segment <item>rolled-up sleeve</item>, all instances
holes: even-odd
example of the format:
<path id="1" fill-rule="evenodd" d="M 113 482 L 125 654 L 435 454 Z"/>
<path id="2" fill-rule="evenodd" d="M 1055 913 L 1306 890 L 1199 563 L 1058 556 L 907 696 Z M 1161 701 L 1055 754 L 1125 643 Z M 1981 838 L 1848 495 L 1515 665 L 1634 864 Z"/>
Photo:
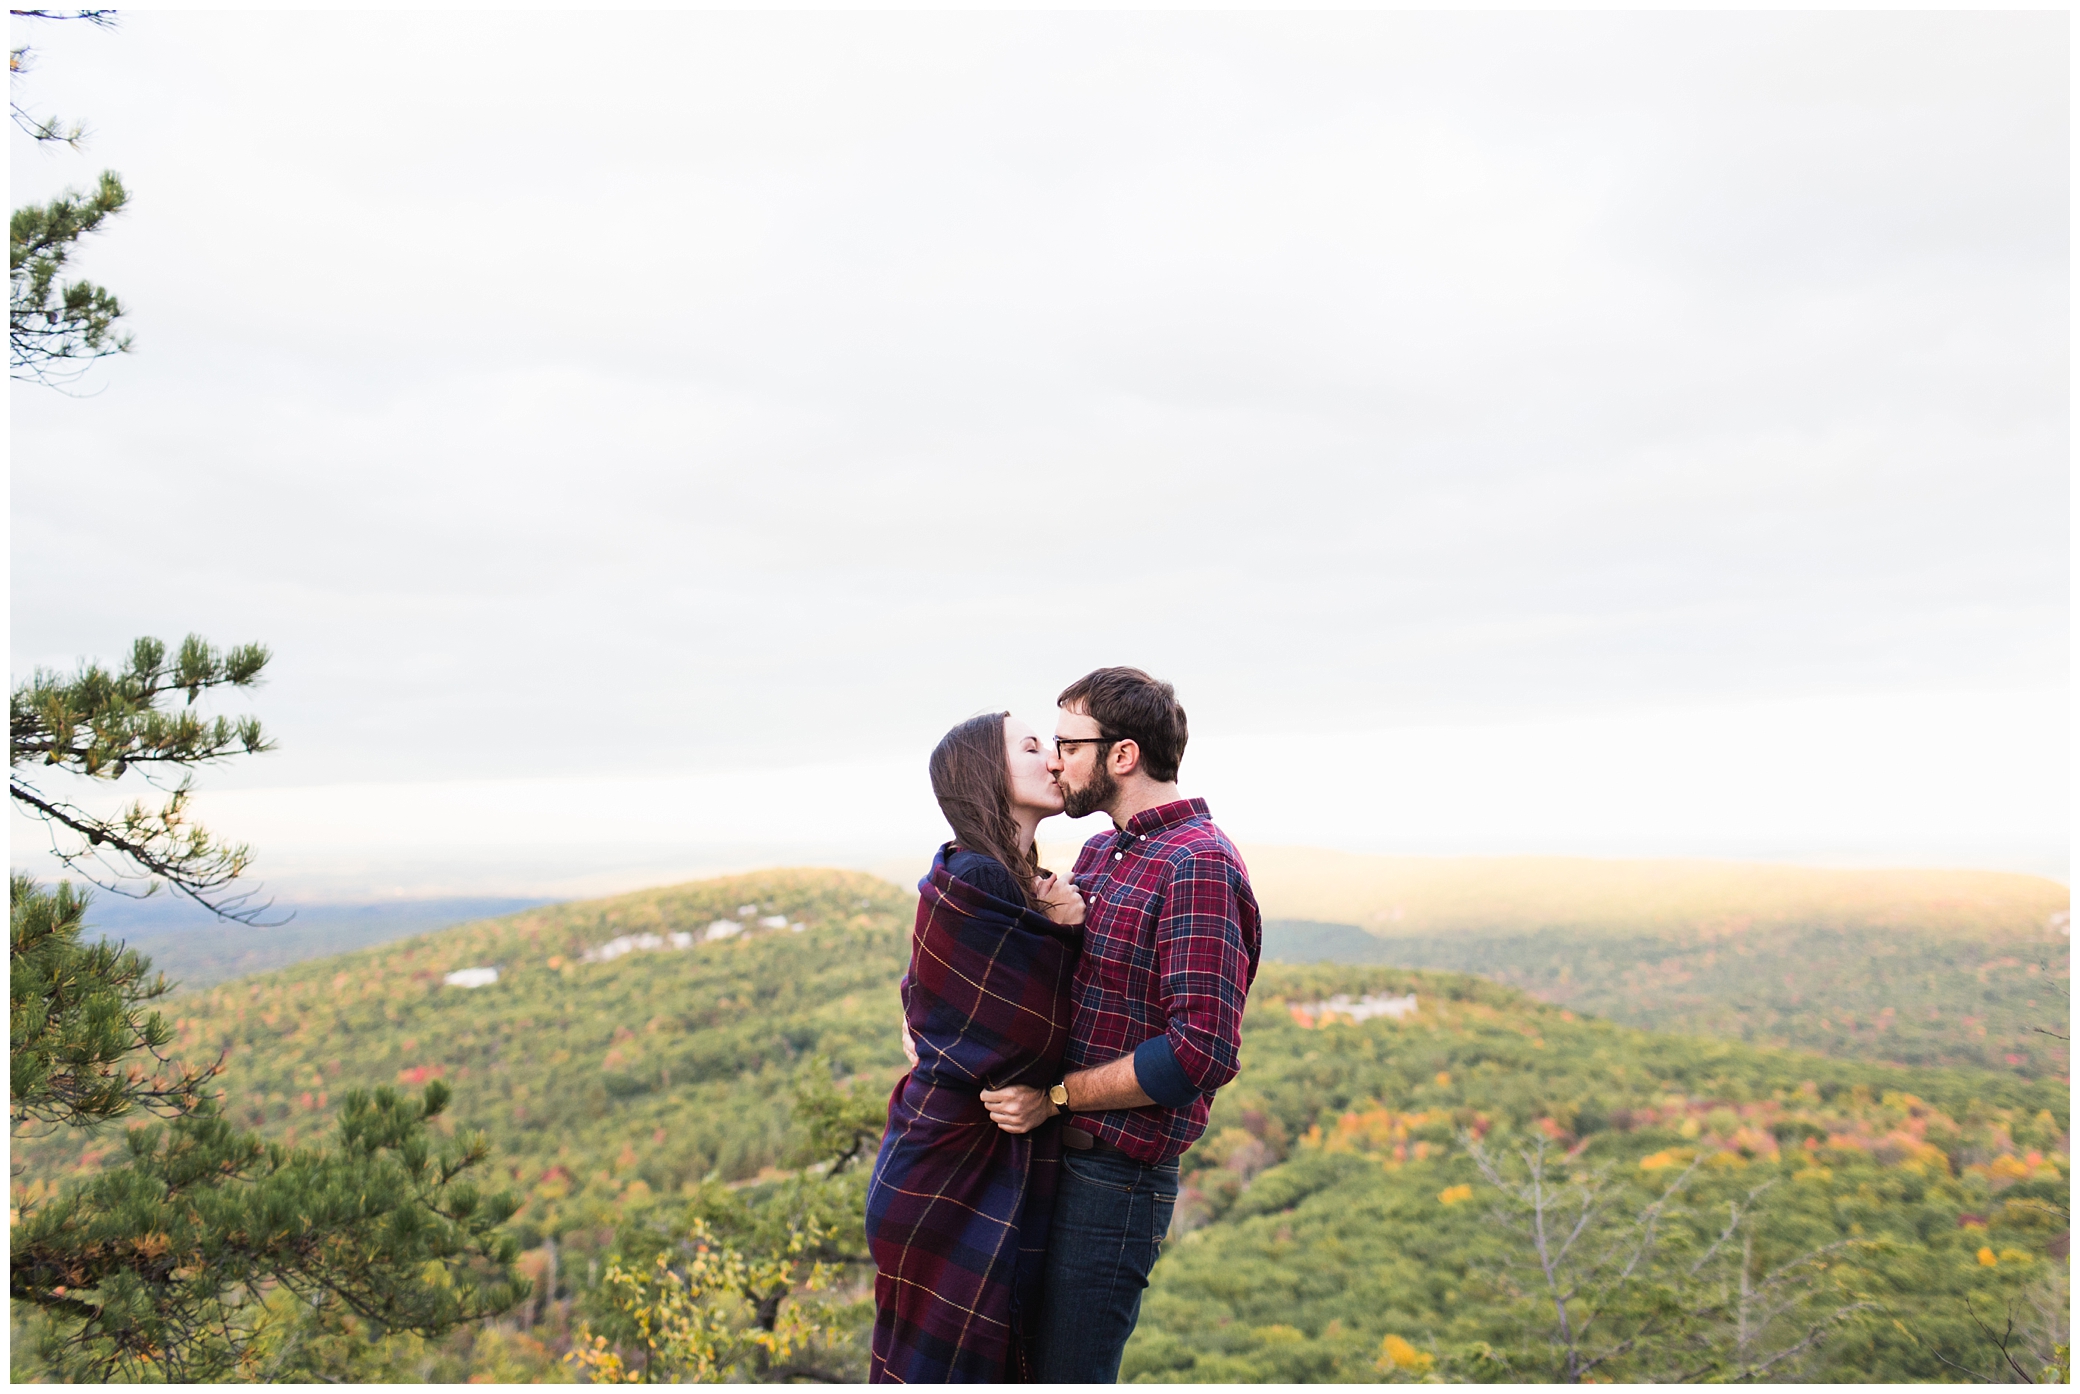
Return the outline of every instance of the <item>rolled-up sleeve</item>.
<path id="1" fill-rule="evenodd" d="M 1133 1051 L 1134 1069 L 1138 1084 L 1153 1102 L 1166 1108 L 1184 1108 L 1199 1098 L 1202 1093 L 1184 1073 L 1178 1062 L 1169 1034 L 1150 1037 Z"/>
<path id="2" fill-rule="evenodd" d="M 1144 1091 L 1157 1102 L 1173 1108 L 1191 1100 L 1189 1094 L 1173 1103 L 1181 1088 L 1207 1095 L 1231 1081 L 1239 1071 L 1240 1029 L 1252 967 L 1237 889 L 1238 870 L 1217 854 L 1195 853 L 1174 865 L 1157 921 L 1155 941 L 1159 1002 L 1168 1019 L 1165 1033 L 1136 1051 L 1136 1072 Z M 1142 1050 L 1149 1051 L 1148 1070 L 1143 1069 Z"/>

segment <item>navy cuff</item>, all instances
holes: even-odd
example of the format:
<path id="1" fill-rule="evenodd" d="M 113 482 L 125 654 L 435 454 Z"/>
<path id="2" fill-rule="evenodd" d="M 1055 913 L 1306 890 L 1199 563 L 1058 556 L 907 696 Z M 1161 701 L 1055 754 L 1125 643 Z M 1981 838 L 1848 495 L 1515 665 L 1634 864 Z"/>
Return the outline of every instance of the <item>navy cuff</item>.
<path id="1" fill-rule="evenodd" d="M 1143 1042 L 1133 1053 L 1135 1075 L 1142 1091 L 1158 1104 L 1168 1108 L 1180 1108 L 1196 1101 L 1202 1093 L 1184 1074 L 1167 1035 L 1160 1035 Z"/>

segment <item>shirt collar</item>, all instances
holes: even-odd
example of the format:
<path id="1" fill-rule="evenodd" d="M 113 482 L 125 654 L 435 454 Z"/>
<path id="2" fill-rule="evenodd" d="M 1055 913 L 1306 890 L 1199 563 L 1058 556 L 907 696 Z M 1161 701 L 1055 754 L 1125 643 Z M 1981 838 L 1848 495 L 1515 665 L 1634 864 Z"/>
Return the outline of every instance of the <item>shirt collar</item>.
<path id="1" fill-rule="evenodd" d="M 1209 806 L 1203 798 L 1188 798 L 1145 809 L 1134 815 L 1126 825 L 1124 831 L 1135 838 L 1145 838 L 1192 820 L 1210 818 Z"/>

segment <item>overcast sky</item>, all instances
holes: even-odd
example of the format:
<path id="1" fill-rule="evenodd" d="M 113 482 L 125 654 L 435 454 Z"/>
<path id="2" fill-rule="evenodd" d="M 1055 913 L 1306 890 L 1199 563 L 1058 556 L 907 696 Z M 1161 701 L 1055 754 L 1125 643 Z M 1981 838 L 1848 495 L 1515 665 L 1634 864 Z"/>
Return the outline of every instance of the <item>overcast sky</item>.
<path id="1" fill-rule="evenodd" d="M 1051 725 L 1053 693 L 1094 664 L 1136 662 L 1176 682 L 1194 723 L 1184 779 L 1241 838 L 1378 850 L 1640 852 L 2014 866 L 2064 876 L 2067 829 L 2067 21 L 2064 15 L 325 15 L 125 13 L 119 30 L 14 22 L 38 53 L 17 98 L 92 125 L 84 154 L 12 143 L 16 203 L 119 169 L 134 200 L 83 263 L 129 305 L 136 352 L 94 370 L 83 398 L 12 388 L 12 671 L 120 653 L 137 633 L 267 641 L 278 655 L 255 702 L 282 750 L 206 776 L 207 810 L 291 891 L 558 891 L 769 857 L 887 855 L 937 840 L 923 757 L 947 725 L 989 706 Z"/>

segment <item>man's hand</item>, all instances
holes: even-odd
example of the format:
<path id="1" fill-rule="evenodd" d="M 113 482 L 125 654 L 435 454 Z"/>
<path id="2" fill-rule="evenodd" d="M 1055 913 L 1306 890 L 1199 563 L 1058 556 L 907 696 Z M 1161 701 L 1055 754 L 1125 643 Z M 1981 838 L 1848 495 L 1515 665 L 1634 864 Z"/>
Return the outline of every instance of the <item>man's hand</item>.
<path id="1" fill-rule="evenodd" d="M 914 1070 L 919 1066 L 920 1060 L 915 1044 L 907 1025 L 907 1017 L 901 1023 L 899 1028 L 903 1050 L 910 1067 Z"/>
<path id="2" fill-rule="evenodd" d="M 1002 1089 L 981 1091 L 980 1098 L 993 1121 L 1006 1132 L 1016 1134 L 1028 1133 L 1059 1111 L 1043 1091 L 1032 1087 L 1014 1085 Z"/>

